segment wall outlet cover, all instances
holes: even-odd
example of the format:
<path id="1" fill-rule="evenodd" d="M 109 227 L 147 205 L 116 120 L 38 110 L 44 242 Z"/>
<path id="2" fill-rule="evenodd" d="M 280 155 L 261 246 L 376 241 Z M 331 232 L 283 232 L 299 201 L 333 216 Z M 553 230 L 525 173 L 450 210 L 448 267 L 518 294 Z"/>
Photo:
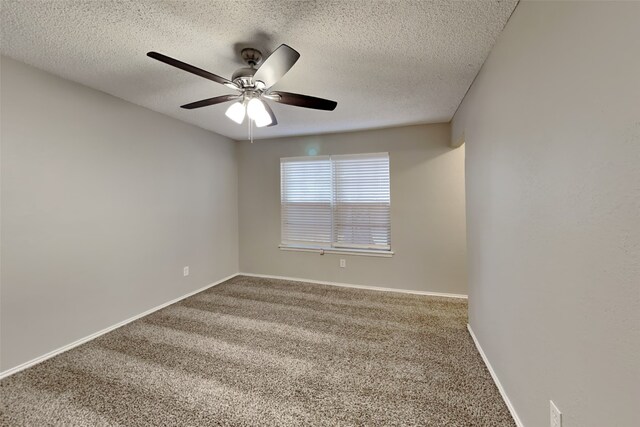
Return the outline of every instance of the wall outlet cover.
<path id="1" fill-rule="evenodd" d="M 184 277 L 188 276 L 189 274 L 189 266 L 185 266 L 183 270 L 183 273 Z"/>
<path id="2" fill-rule="evenodd" d="M 345 268 L 346 266 L 346 259 L 340 259 L 340 266 L 341 268 Z"/>
<path id="3" fill-rule="evenodd" d="M 550 426 L 553 427 L 562 427 L 562 414 L 553 401 L 550 400 Z"/>

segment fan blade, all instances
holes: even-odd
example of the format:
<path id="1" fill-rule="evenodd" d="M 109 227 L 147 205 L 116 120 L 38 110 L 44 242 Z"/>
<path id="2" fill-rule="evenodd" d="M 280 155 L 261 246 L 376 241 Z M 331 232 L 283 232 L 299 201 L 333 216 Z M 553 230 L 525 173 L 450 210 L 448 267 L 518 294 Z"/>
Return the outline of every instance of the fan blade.
<path id="1" fill-rule="evenodd" d="M 191 103 L 187 104 L 181 106 L 181 108 L 188 109 L 194 109 L 217 104 L 242 98 L 242 95 L 224 95 L 222 96 L 214 97 Z"/>
<path id="2" fill-rule="evenodd" d="M 236 84 L 229 80 L 199 68 L 175 59 L 159 53 L 151 51 L 147 53 L 147 56 L 170 65 L 191 73 L 235 89 L 240 89 Z"/>
<path id="3" fill-rule="evenodd" d="M 277 95 L 279 99 L 274 99 L 275 101 L 286 104 L 301 107 L 321 110 L 332 111 L 336 108 L 337 102 L 325 99 L 305 95 L 279 91 L 272 91 L 269 95 Z"/>
<path id="4" fill-rule="evenodd" d="M 254 81 L 260 81 L 264 83 L 266 88 L 268 88 L 272 86 L 290 70 L 299 58 L 300 54 L 286 44 L 282 44 L 264 61 L 253 76 Z"/>
<path id="5" fill-rule="evenodd" d="M 272 121 L 273 122 L 266 127 L 271 127 L 277 125 L 278 123 L 274 113 L 270 106 L 269 107 L 268 103 L 263 101 L 263 104 L 267 112 L 270 116 Z"/>

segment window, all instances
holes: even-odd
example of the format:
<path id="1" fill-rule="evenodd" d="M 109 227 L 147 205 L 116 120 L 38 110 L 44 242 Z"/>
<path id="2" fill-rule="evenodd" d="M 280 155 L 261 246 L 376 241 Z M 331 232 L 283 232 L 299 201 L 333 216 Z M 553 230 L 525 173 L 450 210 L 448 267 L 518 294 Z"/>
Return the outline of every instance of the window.
<path id="1" fill-rule="evenodd" d="M 281 158 L 281 194 L 282 248 L 298 248 L 340 250 L 368 252 L 390 251 L 390 191 L 389 158 L 388 153 Z"/>

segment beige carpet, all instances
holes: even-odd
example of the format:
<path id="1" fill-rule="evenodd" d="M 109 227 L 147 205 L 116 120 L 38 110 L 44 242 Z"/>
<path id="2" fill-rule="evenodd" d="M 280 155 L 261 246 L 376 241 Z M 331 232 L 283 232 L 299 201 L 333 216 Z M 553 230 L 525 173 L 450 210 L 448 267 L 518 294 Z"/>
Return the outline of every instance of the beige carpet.
<path id="1" fill-rule="evenodd" d="M 248 277 L 238 277 L 173 305 L 0 382 L 0 424 L 4 426 L 211 426 L 215 425 L 326 426 L 515 426 L 467 331 L 466 300 L 461 300 L 352 289 Z"/>

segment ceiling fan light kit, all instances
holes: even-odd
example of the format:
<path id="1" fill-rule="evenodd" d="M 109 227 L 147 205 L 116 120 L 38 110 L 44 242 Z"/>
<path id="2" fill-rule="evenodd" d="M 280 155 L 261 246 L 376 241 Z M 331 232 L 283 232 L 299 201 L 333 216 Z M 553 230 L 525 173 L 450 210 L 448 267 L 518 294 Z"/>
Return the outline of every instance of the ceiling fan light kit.
<path id="1" fill-rule="evenodd" d="M 249 134 L 252 139 L 251 123 L 257 127 L 274 126 L 278 123 L 273 112 L 267 101 L 272 101 L 294 106 L 327 111 L 333 111 L 337 105 L 335 101 L 299 94 L 272 90 L 272 86 L 277 82 L 290 70 L 300 57 L 299 53 L 287 45 L 282 43 L 264 62 L 262 54 L 258 49 L 248 48 L 242 49 L 241 56 L 247 66 L 236 70 L 232 76 L 232 81 L 157 52 L 148 52 L 147 56 L 175 67 L 223 85 L 239 93 L 214 97 L 182 105 L 183 109 L 194 109 L 231 101 L 236 101 L 226 110 L 225 115 L 230 119 L 239 124 L 243 123 L 245 116 L 249 116 Z"/>
<path id="2" fill-rule="evenodd" d="M 244 121 L 245 113 L 245 107 L 243 102 L 235 102 L 226 110 L 225 115 L 236 123 L 240 124 Z"/>
<path id="3" fill-rule="evenodd" d="M 260 99 L 256 98 L 251 98 L 247 104 L 247 114 L 250 119 L 254 121 L 257 127 L 263 127 L 271 124 L 272 122 L 271 118 L 265 107 L 264 103 Z"/>

